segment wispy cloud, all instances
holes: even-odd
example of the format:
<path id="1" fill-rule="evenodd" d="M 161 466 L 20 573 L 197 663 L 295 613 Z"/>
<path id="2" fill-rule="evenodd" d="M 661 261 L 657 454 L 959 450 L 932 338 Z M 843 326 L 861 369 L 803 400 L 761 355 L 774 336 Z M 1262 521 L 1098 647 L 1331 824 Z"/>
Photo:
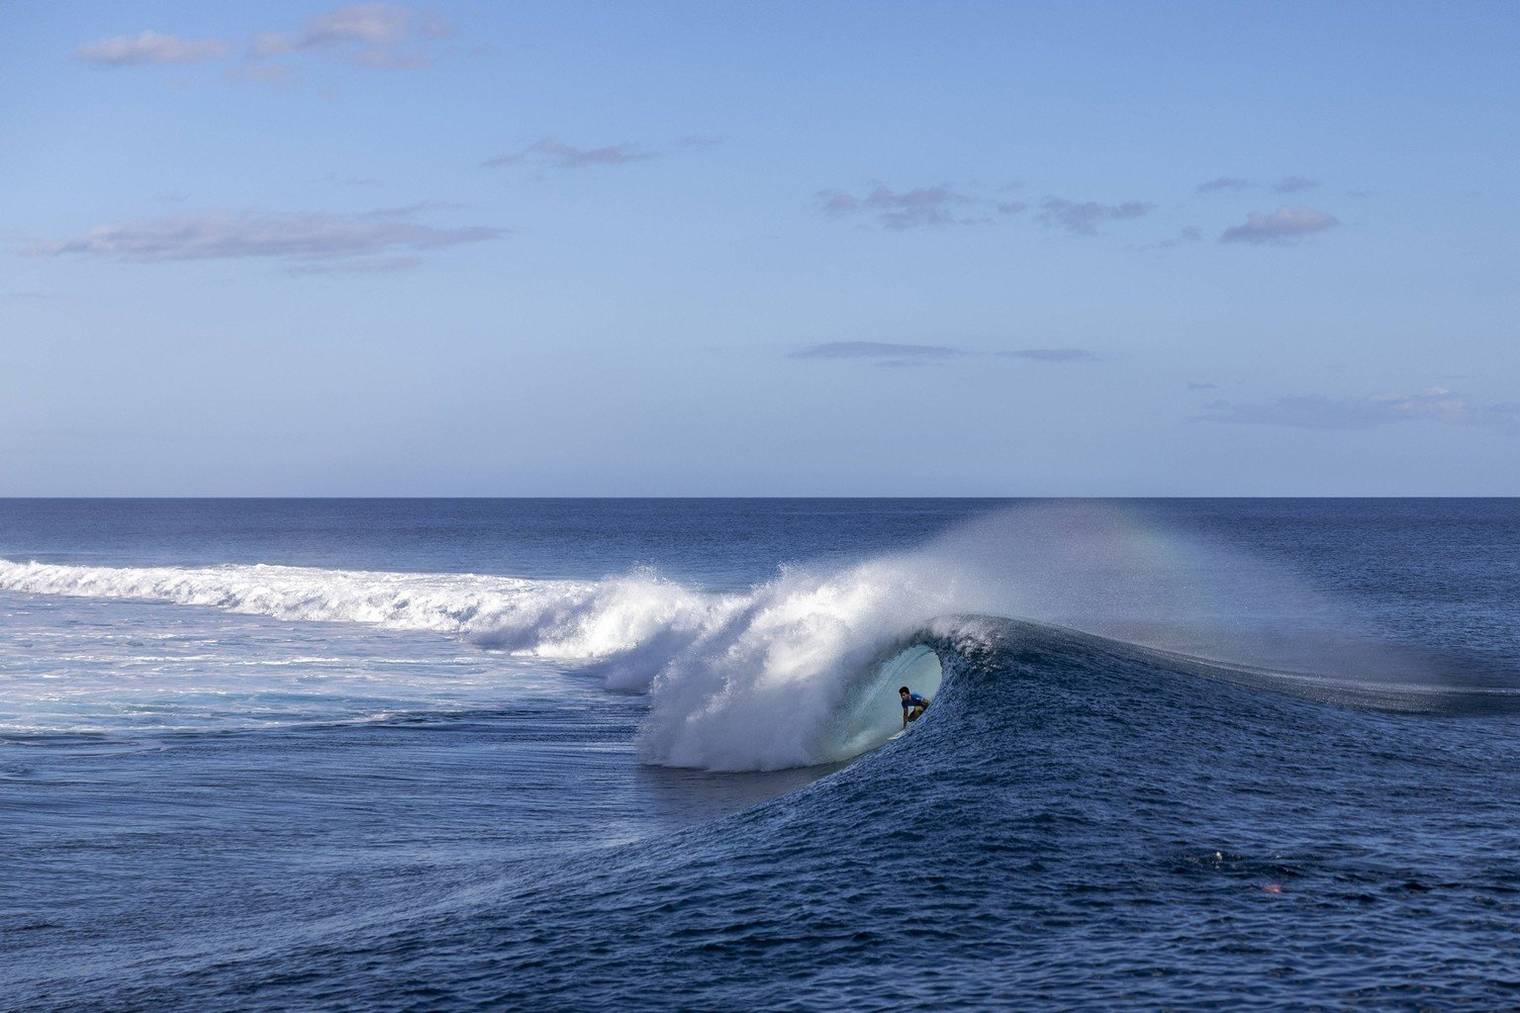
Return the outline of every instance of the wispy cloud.
<path id="1" fill-rule="evenodd" d="M 402 251 L 419 252 L 496 239 L 506 234 L 504 229 L 484 226 L 440 227 L 417 221 L 414 216 L 423 206 L 357 214 L 311 213 L 217 214 L 177 216 L 100 227 L 75 238 L 35 243 L 27 252 L 36 256 L 94 256 L 132 262 L 151 262 L 253 258 L 274 258 L 302 261 L 338 260 L 393 255 Z"/>
<path id="2" fill-rule="evenodd" d="M 267 82 L 281 82 L 291 79 L 291 68 L 274 60 L 285 55 L 325 50 L 340 53 L 357 65 L 380 68 L 413 67 L 429 63 L 428 42 L 448 34 L 448 27 L 437 19 L 401 5 L 379 2 L 347 5 L 313 18 L 301 30 L 260 33 L 246 46 L 250 62 L 234 72 L 236 77 Z M 82 45 L 75 51 L 80 60 L 109 65 L 188 63 L 228 56 L 233 47 L 223 39 L 193 40 L 150 30 L 137 34 L 104 39 Z"/>
<path id="3" fill-rule="evenodd" d="M 440 22 L 403 6 L 383 2 L 348 5 L 316 17 L 298 31 L 265 33 L 255 37 L 250 54 L 261 59 L 285 54 L 327 49 L 347 53 L 356 64 L 372 67 L 408 67 L 427 63 L 427 57 L 417 47 L 420 42 L 447 34 L 447 28 Z"/>
<path id="4" fill-rule="evenodd" d="M 892 231 L 919 229 L 988 225 L 1029 210 L 1028 203 L 1001 196 L 1012 187 L 1005 186 L 994 192 L 981 187 L 958 187 L 947 183 L 901 190 L 879 183 L 861 194 L 839 189 L 820 190 L 815 195 L 815 209 L 827 217 L 867 222 Z M 1075 201 L 1051 195 L 1040 203 L 1036 220 L 1045 226 L 1084 236 L 1097 235 L 1101 224 L 1143 217 L 1154 209 L 1152 202 L 1132 201 L 1110 204 L 1093 201 Z"/>
<path id="5" fill-rule="evenodd" d="M 1000 351 L 995 354 L 1001 357 L 1021 359 L 1045 363 L 1071 363 L 1097 360 L 1098 356 L 1089 350 L 1066 347 L 1064 348 L 1034 348 Z"/>
<path id="6" fill-rule="evenodd" d="M 1303 176 L 1291 175 L 1280 179 L 1271 186 L 1272 191 L 1279 194 L 1288 194 L 1300 192 L 1318 187 L 1318 181 Z"/>
<path id="7" fill-rule="evenodd" d="M 1270 214 L 1250 213 L 1245 223 L 1225 230 L 1220 237 L 1221 242 L 1243 242 L 1257 244 L 1286 244 L 1295 242 L 1302 238 L 1337 226 L 1340 222 L 1331 215 L 1308 207 L 1279 207 Z"/>
<path id="8" fill-rule="evenodd" d="M 864 341 L 843 341 L 816 344 L 791 352 L 788 357 L 795 359 L 905 361 L 924 362 L 951 359 L 965 354 L 963 350 L 952 346 Z"/>
<path id="9" fill-rule="evenodd" d="M 1155 208 L 1151 203 L 1139 201 L 1128 201 L 1117 204 L 1105 204 L 1094 201 L 1076 201 L 1055 197 L 1048 197 L 1042 202 L 1038 220 L 1048 227 L 1062 229 L 1073 235 L 1088 236 L 1098 235 L 1098 226 L 1107 222 L 1141 218 Z"/>
<path id="10" fill-rule="evenodd" d="M 304 30 L 287 34 L 268 33 L 258 38 L 254 50 L 262 55 L 331 45 L 354 44 L 373 46 L 391 45 L 406 38 L 411 13 L 403 8 L 385 3 L 368 3 L 348 6 L 319 16 L 310 21 Z"/>
<path id="11" fill-rule="evenodd" d="M 1221 176 L 1200 184 L 1195 188 L 1195 192 L 1202 194 L 1225 192 L 1237 192 L 1250 189 L 1255 185 L 1249 180 L 1237 177 Z"/>
<path id="12" fill-rule="evenodd" d="M 215 38 L 195 40 L 149 30 L 136 34 L 103 39 L 81 45 L 76 51 L 77 57 L 88 62 L 117 66 L 149 64 L 185 64 L 224 56 L 230 48 L 226 42 Z"/>
<path id="13" fill-rule="evenodd" d="M 1415 394 L 1391 394 L 1368 397 L 1330 397 L 1319 395 L 1287 396 L 1264 402 L 1234 404 L 1226 401 L 1210 402 L 1205 413 L 1196 417 L 1196 421 L 1325 430 L 1363 430 L 1401 422 L 1420 421 L 1510 428 L 1520 426 L 1520 404 L 1475 405 L 1444 387 L 1432 387 Z"/>
<path id="14" fill-rule="evenodd" d="M 678 138 L 661 148 L 650 148 L 627 142 L 597 147 L 582 147 L 566 143 L 555 137 L 545 137 L 519 150 L 487 159 L 481 165 L 489 168 L 525 165 L 561 170 L 568 170 L 595 167 L 614 167 L 645 161 L 678 152 L 699 150 L 722 144 L 722 138 L 709 135 L 690 135 Z"/>
<path id="15" fill-rule="evenodd" d="M 598 147 L 580 147 L 568 144 L 552 137 L 546 137 L 520 150 L 491 158 L 481 163 L 485 167 L 500 167 L 528 163 L 559 169 L 574 169 L 598 166 L 619 166 L 654 158 L 659 153 L 626 143 L 622 143 Z"/>
<path id="16" fill-rule="evenodd" d="M 1017 201 L 989 201 L 955 189 L 945 184 L 897 190 L 880 183 L 869 191 L 859 195 L 836 189 L 824 190 L 816 193 L 817 209 L 826 216 L 837 218 L 864 218 L 888 230 L 900 231 L 914 229 L 987 224 L 995 220 L 993 215 L 1014 215 L 1024 210 L 1025 204 Z"/>
<path id="17" fill-rule="evenodd" d="M 1266 189 L 1279 194 L 1288 194 L 1302 192 L 1319 186 L 1318 180 L 1300 175 L 1287 175 L 1269 184 L 1262 184 L 1247 178 L 1228 176 L 1220 176 L 1195 186 L 1195 193 L 1206 194 L 1226 192 L 1237 192 Z"/>
<path id="18" fill-rule="evenodd" d="M 1213 390 L 1218 388 L 1218 384 L 1210 382 L 1187 381 L 1187 389 L 1194 391 Z"/>

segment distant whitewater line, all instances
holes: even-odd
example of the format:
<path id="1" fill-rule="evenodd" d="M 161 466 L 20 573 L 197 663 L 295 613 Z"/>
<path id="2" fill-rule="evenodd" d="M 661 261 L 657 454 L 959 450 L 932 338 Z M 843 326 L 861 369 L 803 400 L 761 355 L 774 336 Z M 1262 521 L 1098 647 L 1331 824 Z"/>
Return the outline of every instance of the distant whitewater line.
<path id="1" fill-rule="evenodd" d="M 461 634 L 491 646 L 553 658 L 596 659 L 631 649 L 661 630 L 699 624 L 726 605 L 723 598 L 692 591 L 652 575 L 636 574 L 604 581 L 534 580 L 494 576 L 335 570 L 263 564 L 204 567 L 111 568 L 0 561 L 0 589 L 30 593 L 173 602 L 296 621 L 358 622 L 392 629 Z"/>

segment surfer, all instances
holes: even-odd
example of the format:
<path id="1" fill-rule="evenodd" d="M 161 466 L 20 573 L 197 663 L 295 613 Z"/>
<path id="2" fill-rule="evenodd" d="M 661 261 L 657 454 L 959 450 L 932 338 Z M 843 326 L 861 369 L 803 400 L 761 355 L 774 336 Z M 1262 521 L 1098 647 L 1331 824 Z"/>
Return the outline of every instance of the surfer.
<path id="1" fill-rule="evenodd" d="M 925 711 L 932 701 L 911 691 L 907 686 L 901 686 L 899 692 L 903 713 L 902 726 L 905 730 L 907 724 L 918 719 Z"/>

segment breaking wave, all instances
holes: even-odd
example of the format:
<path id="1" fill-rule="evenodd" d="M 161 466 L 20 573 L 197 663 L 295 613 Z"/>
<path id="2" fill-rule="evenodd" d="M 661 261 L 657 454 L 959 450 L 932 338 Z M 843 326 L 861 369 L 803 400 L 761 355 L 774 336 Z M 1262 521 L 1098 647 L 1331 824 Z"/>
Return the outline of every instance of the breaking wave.
<path id="1" fill-rule="evenodd" d="M 484 575 L 347 571 L 272 565 L 112 568 L 0 560 L 0 591 L 160 601 L 301 621 L 344 622 L 463 636 L 487 648 L 594 669 L 612 690 L 650 693 L 650 709 L 641 733 L 642 757 L 652 763 L 723 770 L 783 768 L 843 760 L 882 743 L 897 729 L 892 681 L 910 669 L 919 686 L 937 685 L 939 669 L 927 655 L 968 649 L 986 623 L 958 618 L 970 615 L 1009 617 L 1079 629 L 1134 648 L 1167 650 L 1171 666 L 1326 697 L 1355 698 L 1346 682 L 1281 672 L 1315 670 L 1285 663 L 1261 648 L 1282 642 L 1276 631 L 1291 627 L 1302 645 L 1313 622 L 1345 628 L 1346 622 L 1283 575 L 1216 547 L 1169 538 L 1135 525 L 1110 507 L 1068 507 L 1021 511 L 977 522 L 914 551 L 831 569 L 792 567 L 743 593 L 708 592 L 643 571 L 592 581 L 536 580 Z M 1318 671 L 1392 670 L 1387 652 L 1360 644 L 1352 656 L 1343 650 Z M 1210 667 L 1197 661 L 1204 656 L 1255 663 Z M 1248 631 L 1242 617 L 1254 616 L 1261 630 Z"/>
<path id="2" fill-rule="evenodd" d="M 24 593 L 170 602 L 296 621 L 348 622 L 464 636 L 485 647 L 592 668 L 616 691 L 651 691 L 653 706 L 643 734 L 643 753 L 651 762 L 722 769 L 778 768 L 844 759 L 887 738 L 895 729 L 872 713 L 876 735 L 832 720 L 843 702 L 862 693 L 860 682 L 888 660 L 885 655 L 954 603 L 948 587 L 926 582 L 912 566 L 881 560 L 827 576 L 790 572 L 745 594 L 709 593 L 643 572 L 596 581 L 531 580 L 490 576 L 329 570 L 269 565 L 125 568 L 87 567 L 0 560 L 0 589 Z"/>

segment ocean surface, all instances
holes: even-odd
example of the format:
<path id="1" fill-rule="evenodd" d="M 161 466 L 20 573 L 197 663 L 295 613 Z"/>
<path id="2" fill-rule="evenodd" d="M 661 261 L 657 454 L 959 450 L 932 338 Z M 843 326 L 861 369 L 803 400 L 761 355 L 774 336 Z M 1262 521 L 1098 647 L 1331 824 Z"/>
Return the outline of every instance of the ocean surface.
<path id="1" fill-rule="evenodd" d="M 1240 500 L 710 500 L 0 500 L 0 1009 L 913 1008 L 1005 1004 L 1025 1008 L 1498 1008 L 1520 1006 L 1520 500 Z M 897 685 L 934 697 L 926 716 L 902 733 Z"/>

